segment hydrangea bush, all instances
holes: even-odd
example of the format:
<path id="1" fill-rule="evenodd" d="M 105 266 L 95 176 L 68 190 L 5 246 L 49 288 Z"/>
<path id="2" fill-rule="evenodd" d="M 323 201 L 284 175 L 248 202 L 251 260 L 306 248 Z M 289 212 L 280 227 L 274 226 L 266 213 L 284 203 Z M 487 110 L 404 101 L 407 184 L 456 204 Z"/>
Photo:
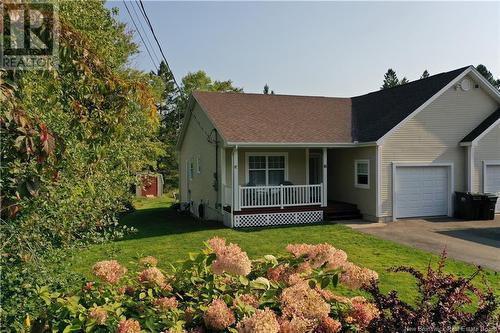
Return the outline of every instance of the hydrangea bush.
<path id="1" fill-rule="evenodd" d="M 216 237 L 206 242 L 206 248 L 200 252 L 190 254 L 189 259 L 172 266 L 172 272 L 168 274 L 156 267 L 158 261 L 153 257 L 146 257 L 139 260 L 137 272 L 128 271 L 115 260 L 102 261 L 95 264 L 92 269 L 97 281 L 88 281 L 80 290 L 65 294 L 52 293 L 46 288 L 40 288 L 39 295 L 47 304 L 46 315 L 31 324 L 31 331 L 86 331 L 132 333 L 144 331 L 159 332 L 188 332 L 293 333 L 307 332 L 328 333 L 365 331 L 371 321 L 380 316 L 377 308 L 364 297 L 346 298 L 331 291 L 340 283 L 352 289 L 367 285 L 378 278 L 377 273 L 349 262 L 346 253 L 328 244 L 290 244 L 287 248 L 288 255 L 278 257 L 267 255 L 260 259 L 250 260 L 245 252 L 237 245 Z"/>

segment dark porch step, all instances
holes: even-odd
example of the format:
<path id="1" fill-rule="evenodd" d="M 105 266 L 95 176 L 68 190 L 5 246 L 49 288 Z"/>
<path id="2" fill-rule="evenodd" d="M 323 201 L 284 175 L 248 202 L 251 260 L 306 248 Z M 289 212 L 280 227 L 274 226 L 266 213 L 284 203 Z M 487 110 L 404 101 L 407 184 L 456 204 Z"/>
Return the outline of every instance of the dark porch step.
<path id="1" fill-rule="evenodd" d="M 325 221 L 345 220 L 360 219 L 362 219 L 362 215 L 358 212 L 345 213 L 325 214 L 324 217 Z"/>
<path id="2" fill-rule="evenodd" d="M 357 205 L 343 202 L 329 201 L 328 206 L 323 209 L 324 213 L 324 219 L 327 221 L 339 220 L 354 219 L 361 219 L 362 215 L 357 207 Z"/>

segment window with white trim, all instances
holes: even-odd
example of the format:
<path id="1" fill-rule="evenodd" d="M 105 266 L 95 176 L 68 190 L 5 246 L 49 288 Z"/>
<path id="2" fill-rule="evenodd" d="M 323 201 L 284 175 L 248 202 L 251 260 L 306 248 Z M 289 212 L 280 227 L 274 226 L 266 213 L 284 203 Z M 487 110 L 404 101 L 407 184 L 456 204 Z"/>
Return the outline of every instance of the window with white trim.
<path id="1" fill-rule="evenodd" d="M 355 187 L 360 188 L 369 189 L 369 160 L 355 160 Z"/>
<path id="2" fill-rule="evenodd" d="M 279 185 L 283 183 L 286 179 L 286 154 L 273 154 L 271 155 L 248 155 L 248 171 L 247 180 L 250 185 L 260 186 Z"/>

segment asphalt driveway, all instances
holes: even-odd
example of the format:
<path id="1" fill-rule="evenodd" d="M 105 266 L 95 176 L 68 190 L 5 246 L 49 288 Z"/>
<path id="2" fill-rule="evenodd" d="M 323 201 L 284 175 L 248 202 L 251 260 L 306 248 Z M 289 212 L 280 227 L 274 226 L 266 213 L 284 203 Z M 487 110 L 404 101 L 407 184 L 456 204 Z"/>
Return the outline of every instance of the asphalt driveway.
<path id="1" fill-rule="evenodd" d="M 404 219 L 389 223 L 367 223 L 346 221 L 345 224 L 361 232 L 377 236 L 381 238 L 394 241 L 438 254 L 446 247 L 449 257 L 495 270 L 500 272 L 500 216 L 497 214 L 495 221 L 465 221 L 447 218 L 417 219 Z"/>

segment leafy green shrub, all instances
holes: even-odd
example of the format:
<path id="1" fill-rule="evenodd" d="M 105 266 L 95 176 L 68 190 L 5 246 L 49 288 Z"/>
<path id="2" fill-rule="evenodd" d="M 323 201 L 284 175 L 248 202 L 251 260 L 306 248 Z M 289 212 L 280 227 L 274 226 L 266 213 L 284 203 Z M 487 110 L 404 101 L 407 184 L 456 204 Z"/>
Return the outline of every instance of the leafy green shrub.
<path id="1" fill-rule="evenodd" d="M 46 288 L 38 288 L 38 294 L 45 303 L 48 310 L 36 321 L 44 324 L 37 327 L 38 331 L 61 331 L 138 332 L 142 329 L 153 332 L 204 332 L 208 331 L 276 333 L 281 332 L 340 332 L 364 330 L 372 320 L 378 316 L 377 308 L 362 297 L 347 298 L 335 294 L 330 290 L 340 283 L 353 287 L 364 285 L 377 278 L 376 272 L 348 263 L 346 253 L 328 244 L 309 245 L 305 244 L 292 244 L 287 247 L 289 254 L 279 257 L 268 255 L 253 262 L 236 244 L 227 244 L 223 239 L 213 238 L 206 243 L 207 247 L 199 253 L 191 253 L 188 260 L 174 264 L 170 275 L 156 267 L 157 261 L 154 257 L 143 257 L 136 266 L 137 272 L 129 272 L 115 260 L 97 262 L 91 269 L 98 280 L 86 282 L 83 287 L 70 293 L 51 292 Z"/>

